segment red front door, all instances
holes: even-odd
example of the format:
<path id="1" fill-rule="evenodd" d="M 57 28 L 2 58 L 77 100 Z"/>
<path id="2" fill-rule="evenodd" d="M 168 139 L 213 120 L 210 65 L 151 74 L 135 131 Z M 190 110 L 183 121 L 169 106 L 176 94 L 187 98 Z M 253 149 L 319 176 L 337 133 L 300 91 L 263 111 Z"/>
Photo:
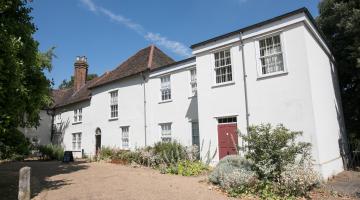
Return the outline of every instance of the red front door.
<path id="1" fill-rule="evenodd" d="M 236 123 L 231 123 L 233 124 L 219 124 L 218 127 L 218 135 L 219 155 L 219 159 L 221 159 L 226 156 L 229 155 L 233 155 L 238 154 L 237 150 L 238 144 L 237 125 Z"/>

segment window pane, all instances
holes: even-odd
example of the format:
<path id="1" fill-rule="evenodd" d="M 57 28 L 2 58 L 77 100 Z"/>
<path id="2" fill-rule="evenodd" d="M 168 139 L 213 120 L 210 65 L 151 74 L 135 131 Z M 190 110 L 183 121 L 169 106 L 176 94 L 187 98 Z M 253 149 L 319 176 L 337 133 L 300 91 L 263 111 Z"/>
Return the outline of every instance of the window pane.
<path id="1" fill-rule="evenodd" d="M 262 74 L 267 74 L 276 72 L 280 71 L 284 71 L 283 60 L 281 45 L 280 39 L 280 35 L 270 37 L 266 38 L 259 41 L 261 70 Z"/>

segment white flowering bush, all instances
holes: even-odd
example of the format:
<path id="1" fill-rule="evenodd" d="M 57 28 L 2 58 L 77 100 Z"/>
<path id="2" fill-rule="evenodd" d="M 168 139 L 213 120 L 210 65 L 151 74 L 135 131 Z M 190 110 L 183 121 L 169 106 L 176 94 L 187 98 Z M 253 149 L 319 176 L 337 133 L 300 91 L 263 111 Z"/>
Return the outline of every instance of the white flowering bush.
<path id="1" fill-rule="evenodd" d="M 239 190 L 245 189 L 249 186 L 253 184 L 257 179 L 256 173 L 251 169 L 252 165 L 248 160 L 237 155 L 230 155 L 222 159 L 211 173 L 209 176 L 209 181 L 215 184 L 218 184 L 222 188 L 226 190 L 237 189 L 241 189 Z"/>
<path id="2" fill-rule="evenodd" d="M 321 179 L 318 173 L 314 170 L 313 165 L 309 157 L 304 160 L 292 164 L 288 164 L 284 169 L 280 175 L 276 183 L 279 190 L 281 194 L 285 195 L 300 196 L 306 196 L 309 191 L 314 187 L 320 184 Z"/>

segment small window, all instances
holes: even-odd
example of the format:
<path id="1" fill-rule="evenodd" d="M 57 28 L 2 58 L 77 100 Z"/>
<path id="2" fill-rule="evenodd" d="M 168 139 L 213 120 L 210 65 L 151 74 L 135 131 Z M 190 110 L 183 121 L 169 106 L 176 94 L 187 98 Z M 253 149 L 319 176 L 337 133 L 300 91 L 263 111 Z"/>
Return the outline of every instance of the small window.
<path id="1" fill-rule="evenodd" d="M 214 53 L 215 62 L 215 66 L 214 71 L 215 69 L 215 74 L 216 84 L 222 83 L 229 82 L 233 80 L 232 75 L 232 69 L 231 62 L 230 49 L 226 49 L 228 50 L 221 51 Z"/>
<path id="2" fill-rule="evenodd" d="M 122 131 L 122 148 L 124 149 L 128 149 L 129 147 L 129 126 L 125 126 L 127 127 L 121 127 Z"/>
<path id="3" fill-rule="evenodd" d="M 111 92 L 110 93 L 110 109 L 111 113 L 110 114 L 110 118 L 117 118 L 118 116 L 118 91 L 113 91 Z"/>
<path id="4" fill-rule="evenodd" d="M 73 133 L 72 136 L 72 149 L 75 151 L 81 151 L 81 133 Z"/>
<path id="5" fill-rule="evenodd" d="M 191 94 L 192 96 L 196 96 L 197 92 L 197 82 L 196 69 L 191 69 L 190 72 L 191 82 L 190 80 L 191 90 Z"/>
<path id="6" fill-rule="evenodd" d="M 171 123 L 165 123 L 160 125 L 161 127 L 161 136 L 162 142 L 171 142 Z"/>
<path id="7" fill-rule="evenodd" d="M 268 37 L 264 39 L 259 40 L 259 53 L 260 57 L 259 57 L 261 65 L 261 69 L 259 70 L 261 74 L 262 75 L 266 75 L 279 72 L 285 72 L 284 68 L 283 55 L 282 51 L 280 35 L 276 35 L 274 36 Z"/>
<path id="8" fill-rule="evenodd" d="M 223 118 L 219 118 L 218 121 L 219 124 L 228 123 L 236 123 L 237 122 L 237 118 L 235 117 L 225 117 Z"/>
<path id="9" fill-rule="evenodd" d="M 170 75 L 162 77 L 161 78 L 161 99 L 162 101 L 171 100 L 171 88 L 170 79 Z"/>
<path id="10" fill-rule="evenodd" d="M 78 108 L 80 109 L 75 109 L 74 112 L 74 123 L 81 122 L 82 122 L 82 108 Z"/>

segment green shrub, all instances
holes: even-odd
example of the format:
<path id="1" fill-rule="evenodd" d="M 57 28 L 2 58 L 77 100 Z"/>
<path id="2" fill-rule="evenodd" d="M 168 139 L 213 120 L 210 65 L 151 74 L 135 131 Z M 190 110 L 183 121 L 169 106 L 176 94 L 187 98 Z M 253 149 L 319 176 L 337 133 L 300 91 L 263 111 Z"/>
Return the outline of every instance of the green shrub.
<path id="1" fill-rule="evenodd" d="M 38 147 L 39 152 L 41 153 L 45 160 L 46 159 L 55 160 L 59 160 L 59 161 L 63 160 L 64 150 L 62 146 L 49 144 L 47 145 L 42 145 Z"/>
<path id="2" fill-rule="evenodd" d="M 203 173 L 208 170 L 208 167 L 201 162 L 202 161 L 198 161 L 182 160 L 184 161 L 179 161 L 177 165 L 177 174 L 179 174 L 183 176 L 197 176 Z"/>
<path id="3" fill-rule="evenodd" d="M 215 184 L 218 184 L 222 188 L 226 190 L 238 190 L 239 193 L 245 192 L 245 190 L 255 184 L 257 179 L 256 174 L 252 169 L 252 163 L 245 159 L 237 155 L 231 155 L 225 157 L 221 160 L 210 174 L 209 177 L 209 181 Z"/>
<path id="4" fill-rule="evenodd" d="M 24 157 L 28 156 L 30 152 L 30 147 L 31 143 L 29 141 L 24 135 L 23 133 L 16 129 L 13 129 L 9 130 L 0 130 L 0 159 L 20 160 L 24 159 Z"/>
<path id="5" fill-rule="evenodd" d="M 298 142 L 295 141 L 296 137 L 301 135 L 303 132 L 295 132 L 291 131 L 280 124 L 274 128 L 269 124 L 262 124 L 258 126 L 253 126 L 249 127 L 248 135 L 242 137 L 247 145 L 245 148 L 246 152 L 245 156 L 254 163 L 254 169 L 257 173 L 260 179 L 273 180 L 279 177 L 281 173 L 285 170 L 285 166 L 294 163 L 297 157 L 305 154 L 309 154 L 310 147 L 310 143 Z"/>
<path id="6" fill-rule="evenodd" d="M 159 156 L 159 159 L 161 159 L 163 163 L 167 164 L 168 165 L 172 164 L 176 164 L 178 161 L 186 159 L 186 148 L 176 141 L 172 141 L 174 142 L 159 142 L 155 144 L 153 148 L 154 150 L 154 154 Z"/>

